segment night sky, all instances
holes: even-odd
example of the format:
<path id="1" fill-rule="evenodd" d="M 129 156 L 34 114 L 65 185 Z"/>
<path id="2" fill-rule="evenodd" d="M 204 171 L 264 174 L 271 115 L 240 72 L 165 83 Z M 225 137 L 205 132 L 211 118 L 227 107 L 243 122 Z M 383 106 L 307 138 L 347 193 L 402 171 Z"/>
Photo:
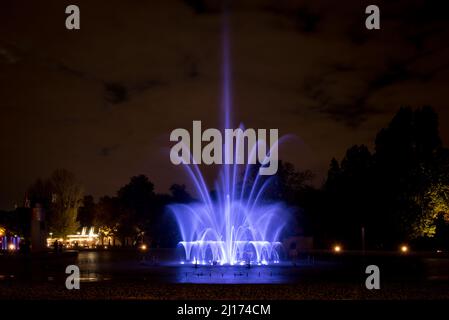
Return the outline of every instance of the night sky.
<path id="1" fill-rule="evenodd" d="M 74 1 L 24 1 L 2 0 L 0 4 L 0 209 L 12 209 L 15 203 L 21 204 L 27 187 L 37 178 L 49 176 L 54 169 L 63 168 L 73 171 L 84 186 L 86 194 L 112 195 L 134 175 L 144 173 L 155 183 L 157 192 L 166 192 L 172 183 L 187 183 L 183 169 L 172 165 L 169 158 L 169 133 L 176 128 L 191 128 L 192 120 L 202 120 L 204 127 L 219 127 L 221 78 L 221 1 L 142 0 Z M 316 173 L 315 185 L 322 183 L 332 156 L 340 159 L 352 144 L 367 144 L 371 149 L 377 131 L 386 125 L 399 107 L 431 105 L 439 114 L 441 135 L 445 146 L 449 144 L 449 110 L 447 106 L 449 95 L 449 17 L 447 7 L 424 1 L 332 1 L 243 0 L 230 2 L 233 120 L 254 128 L 278 128 L 281 134 L 292 134 L 296 137 L 281 147 L 280 158 L 292 162 L 299 170 L 310 169 Z M 65 6 L 76 3 L 81 9 L 81 31 L 70 31 L 65 28 Z M 381 30 L 369 31 L 365 29 L 365 6 L 376 3 L 381 9 Z"/>

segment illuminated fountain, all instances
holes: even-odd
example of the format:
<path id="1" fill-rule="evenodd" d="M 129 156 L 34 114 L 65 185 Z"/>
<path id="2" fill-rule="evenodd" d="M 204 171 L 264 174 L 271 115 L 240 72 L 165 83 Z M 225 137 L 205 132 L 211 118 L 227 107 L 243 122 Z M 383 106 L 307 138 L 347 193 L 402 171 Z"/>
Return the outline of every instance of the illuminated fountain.
<path id="1" fill-rule="evenodd" d="M 282 245 L 279 240 L 288 217 L 288 210 L 282 203 L 269 201 L 265 194 L 272 184 L 274 177 L 262 176 L 254 173 L 254 164 L 238 165 L 235 160 L 232 165 L 228 164 L 223 164 L 219 175 L 220 179 L 215 183 L 215 192 L 212 198 L 199 167 L 195 164 L 185 166 L 199 197 L 199 201 L 194 203 L 169 205 L 169 209 L 174 215 L 178 225 L 182 239 L 179 246 L 184 254 L 181 263 L 229 265 L 242 264 L 255 264 L 260 265 L 279 262 Z M 231 128 L 231 107 L 228 30 L 225 16 L 223 35 L 223 90 L 222 105 L 224 116 L 224 128 Z M 251 150 L 246 150 L 250 156 L 254 156 L 263 141 L 258 141 Z M 237 159 L 241 151 L 237 145 L 232 151 L 233 158 Z M 230 151 L 225 146 L 224 159 Z"/>

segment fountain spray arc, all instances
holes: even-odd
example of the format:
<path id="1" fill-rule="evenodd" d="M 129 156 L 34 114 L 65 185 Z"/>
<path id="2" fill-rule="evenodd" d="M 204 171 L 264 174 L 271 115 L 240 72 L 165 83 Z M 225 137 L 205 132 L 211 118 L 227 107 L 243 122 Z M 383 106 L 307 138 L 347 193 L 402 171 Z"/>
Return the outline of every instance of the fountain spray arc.
<path id="1" fill-rule="evenodd" d="M 181 263 L 190 262 L 194 264 L 259 264 L 278 263 L 282 246 L 279 239 L 288 217 L 288 210 L 283 203 L 279 202 L 268 201 L 264 195 L 273 181 L 273 177 L 261 178 L 260 174 L 253 175 L 254 171 L 249 163 L 245 165 L 238 165 L 236 161 L 224 161 L 233 165 L 223 163 L 219 176 L 219 180 L 215 182 L 215 193 L 212 197 L 197 164 L 184 165 L 191 179 L 199 197 L 199 201 L 194 203 L 169 205 L 169 209 L 174 215 L 180 231 L 182 239 L 178 246 L 182 249 L 184 256 Z M 231 128 L 231 83 L 229 30 L 228 15 L 226 11 L 223 15 L 222 52 L 222 108 L 224 129 Z M 233 157 L 237 160 L 239 149 L 238 143 L 231 152 L 225 147 L 224 158 Z M 266 141 L 258 141 L 251 150 L 246 150 L 251 156 L 255 156 L 259 144 Z M 242 130 L 244 125 L 239 125 Z"/>

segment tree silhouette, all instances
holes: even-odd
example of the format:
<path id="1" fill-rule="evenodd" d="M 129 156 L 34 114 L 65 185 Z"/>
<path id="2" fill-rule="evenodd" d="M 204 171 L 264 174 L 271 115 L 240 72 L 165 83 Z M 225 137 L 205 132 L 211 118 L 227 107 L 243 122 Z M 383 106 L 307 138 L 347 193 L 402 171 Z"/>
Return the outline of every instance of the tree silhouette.
<path id="1" fill-rule="evenodd" d="M 367 244 L 376 247 L 392 246 L 402 241 L 434 236 L 436 231 L 436 219 L 440 213 L 447 217 L 449 192 L 449 161 L 448 150 L 443 148 L 438 130 L 438 117 L 431 108 L 426 107 L 415 110 L 408 108 L 401 108 L 388 125 L 377 134 L 375 142 L 375 151 L 372 155 L 366 146 L 354 146 L 348 149 L 340 164 L 337 160 L 332 159 L 324 189 L 325 213 L 319 213 L 327 236 L 344 239 L 357 248 L 361 243 L 361 227 L 365 227 Z"/>
<path id="2" fill-rule="evenodd" d="M 62 236 L 75 233 L 79 226 L 77 221 L 78 209 L 82 205 L 83 190 L 76 180 L 74 174 L 64 169 L 60 169 L 55 171 L 50 178 L 49 183 L 52 195 L 49 213 L 49 228 L 54 234 Z"/>

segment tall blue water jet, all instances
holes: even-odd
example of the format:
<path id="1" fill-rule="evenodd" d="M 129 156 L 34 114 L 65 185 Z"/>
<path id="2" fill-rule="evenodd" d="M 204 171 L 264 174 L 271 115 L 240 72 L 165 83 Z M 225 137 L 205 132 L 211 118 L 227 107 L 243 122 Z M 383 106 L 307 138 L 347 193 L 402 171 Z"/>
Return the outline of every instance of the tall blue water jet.
<path id="1" fill-rule="evenodd" d="M 261 178 L 258 174 L 254 176 L 254 171 L 249 163 L 243 166 L 237 164 L 239 148 L 237 144 L 230 155 L 228 148 L 223 148 L 225 162 L 222 166 L 219 176 L 219 180 L 215 182 L 215 195 L 212 199 L 208 188 L 197 164 L 184 165 L 191 179 L 199 197 L 197 202 L 186 204 L 173 204 L 168 207 L 174 215 L 178 225 L 182 239 L 179 245 L 183 250 L 184 255 L 183 260 L 198 264 L 267 264 L 271 262 L 279 262 L 282 245 L 279 241 L 283 229 L 288 218 L 288 209 L 283 203 L 266 200 L 265 194 L 274 178 Z M 229 29 L 228 16 L 226 11 L 223 16 L 222 43 L 222 91 L 221 104 L 223 116 L 223 129 L 232 128 L 231 113 L 232 108 Z M 266 143 L 260 140 L 251 150 L 247 150 L 251 157 L 257 154 L 258 143 Z"/>

